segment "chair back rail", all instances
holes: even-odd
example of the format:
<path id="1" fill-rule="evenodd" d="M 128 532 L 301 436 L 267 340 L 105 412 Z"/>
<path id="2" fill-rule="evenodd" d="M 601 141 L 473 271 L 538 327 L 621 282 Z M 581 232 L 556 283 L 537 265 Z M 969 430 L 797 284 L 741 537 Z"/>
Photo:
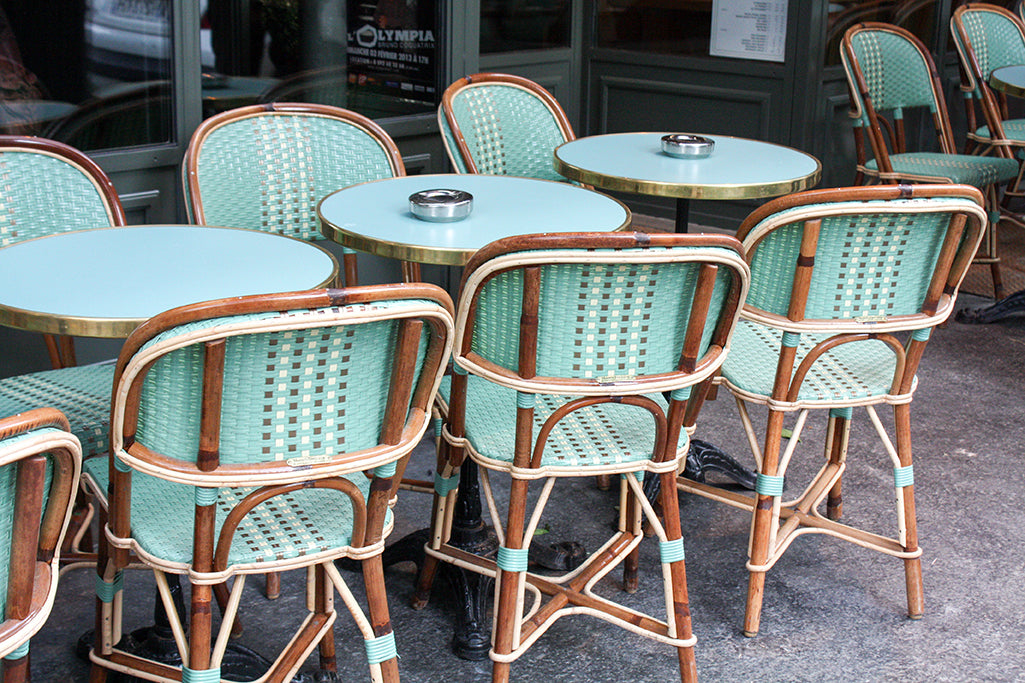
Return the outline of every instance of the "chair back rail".
<path id="1" fill-rule="evenodd" d="M 552 153 L 556 146 L 576 138 L 572 127 L 558 102 L 548 91 L 529 79 L 507 74 L 481 73 L 464 77 L 451 84 L 444 92 L 438 114 L 439 124 L 450 160 L 459 172 L 521 176 L 564 181 L 553 169 Z"/>
<path id="2" fill-rule="evenodd" d="M 393 140 L 377 123 L 357 113 L 328 105 L 276 102 L 233 109 L 205 120 L 193 135 L 183 161 L 183 183 L 191 222 L 263 230 L 313 240 L 323 239 L 316 214 L 317 203 L 331 192 L 356 183 L 405 175 L 403 160 Z"/>

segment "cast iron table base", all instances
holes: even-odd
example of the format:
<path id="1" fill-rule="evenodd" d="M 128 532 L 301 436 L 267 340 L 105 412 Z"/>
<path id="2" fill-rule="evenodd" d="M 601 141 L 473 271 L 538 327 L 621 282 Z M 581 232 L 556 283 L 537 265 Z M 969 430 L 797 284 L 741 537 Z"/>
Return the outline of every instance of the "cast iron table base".
<path id="1" fill-rule="evenodd" d="M 988 306 L 971 309 L 960 309 L 955 316 L 955 320 L 962 323 L 973 324 L 985 324 L 995 322 L 1017 313 L 1025 312 L 1025 290 L 1020 290 Z"/>

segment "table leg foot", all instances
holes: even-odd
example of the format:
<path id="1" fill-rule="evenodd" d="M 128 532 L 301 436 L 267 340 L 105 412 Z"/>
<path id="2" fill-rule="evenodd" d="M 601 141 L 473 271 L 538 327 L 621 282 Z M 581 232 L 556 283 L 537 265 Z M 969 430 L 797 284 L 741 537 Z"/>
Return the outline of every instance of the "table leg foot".
<path id="1" fill-rule="evenodd" d="M 958 311 L 954 317 L 957 322 L 972 324 L 985 324 L 998 321 L 1016 313 L 1025 312 L 1025 290 L 1020 290 L 988 306 L 971 309 L 966 308 Z"/>
<path id="2" fill-rule="evenodd" d="M 683 476 L 694 481 L 705 482 L 707 472 L 714 472 L 724 475 L 740 486 L 749 490 L 754 490 L 757 474 L 755 470 L 744 467 L 731 456 L 712 444 L 694 438 L 691 442 L 684 469 Z"/>

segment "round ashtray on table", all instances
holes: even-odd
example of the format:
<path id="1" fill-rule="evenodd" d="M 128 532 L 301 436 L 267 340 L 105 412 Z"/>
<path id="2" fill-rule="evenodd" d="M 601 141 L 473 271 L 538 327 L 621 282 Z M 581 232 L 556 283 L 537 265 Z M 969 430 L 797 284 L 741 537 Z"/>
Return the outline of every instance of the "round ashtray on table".
<path id="1" fill-rule="evenodd" d="M 409 204 L 411 213 L 419 219 L 432 222 L 451 222 L 461 220 L 467 217 L 472 210 L 473 196 L 466 191 L 447 189 L 431 189 L 415 193 L 409 196 Z"/>
<path id="2" fill-rule="evenodd" d="M 714 150 L 714 140 L 702 136 L 686 134 L 670 134 L 661 137 L 661 146 L 662 152 L 670 156 L 688 159 L 701 159 L 709 156 Z"/>

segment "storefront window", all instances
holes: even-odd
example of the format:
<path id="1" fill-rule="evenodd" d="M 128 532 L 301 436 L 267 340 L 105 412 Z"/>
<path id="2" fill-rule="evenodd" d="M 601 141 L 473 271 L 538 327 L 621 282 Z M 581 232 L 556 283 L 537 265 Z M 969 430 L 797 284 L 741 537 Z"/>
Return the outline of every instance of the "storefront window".
<path id="1" fill-rule="evenodd" d="M 61 3 L 59 11 L 46 2 L 5 2 L 0 10 L 0 130 L 5 133 L 39 135 L 59 140 L 86 151 L 171 142 L 172 135 L 172 95 L 170 85 L 172 44 L 170 27 L 171 0 L 84 0 Z"/>
<path id="2" fill-rule="evenodd" d="M 601 47 L 683 55 L 707 56 L 709 52 L 713 4 L 712 0 L 599 0 L 597 8 L 597 44 Z"/>
<path id="3" fill-rule="evenodd" d="M 505 52 L 569 47 L 570 42 L 570 0 L 481 0 L 480 33 L 480 54 Z"/>
<path id="4" fill-rule="evenodd" d="M 826 65 L 840 64 L 840 47 L 845 31 L 855 24 L 863 22 L 882 22 L 896 25 L 906 29 L 918 37 L 931 50 L 935 50 L 933 45 L 936 17 L 935 11 L 937 3 L 933 0 L 842 0 L 829 3 L 826 49 L 824 59 Z"/>

